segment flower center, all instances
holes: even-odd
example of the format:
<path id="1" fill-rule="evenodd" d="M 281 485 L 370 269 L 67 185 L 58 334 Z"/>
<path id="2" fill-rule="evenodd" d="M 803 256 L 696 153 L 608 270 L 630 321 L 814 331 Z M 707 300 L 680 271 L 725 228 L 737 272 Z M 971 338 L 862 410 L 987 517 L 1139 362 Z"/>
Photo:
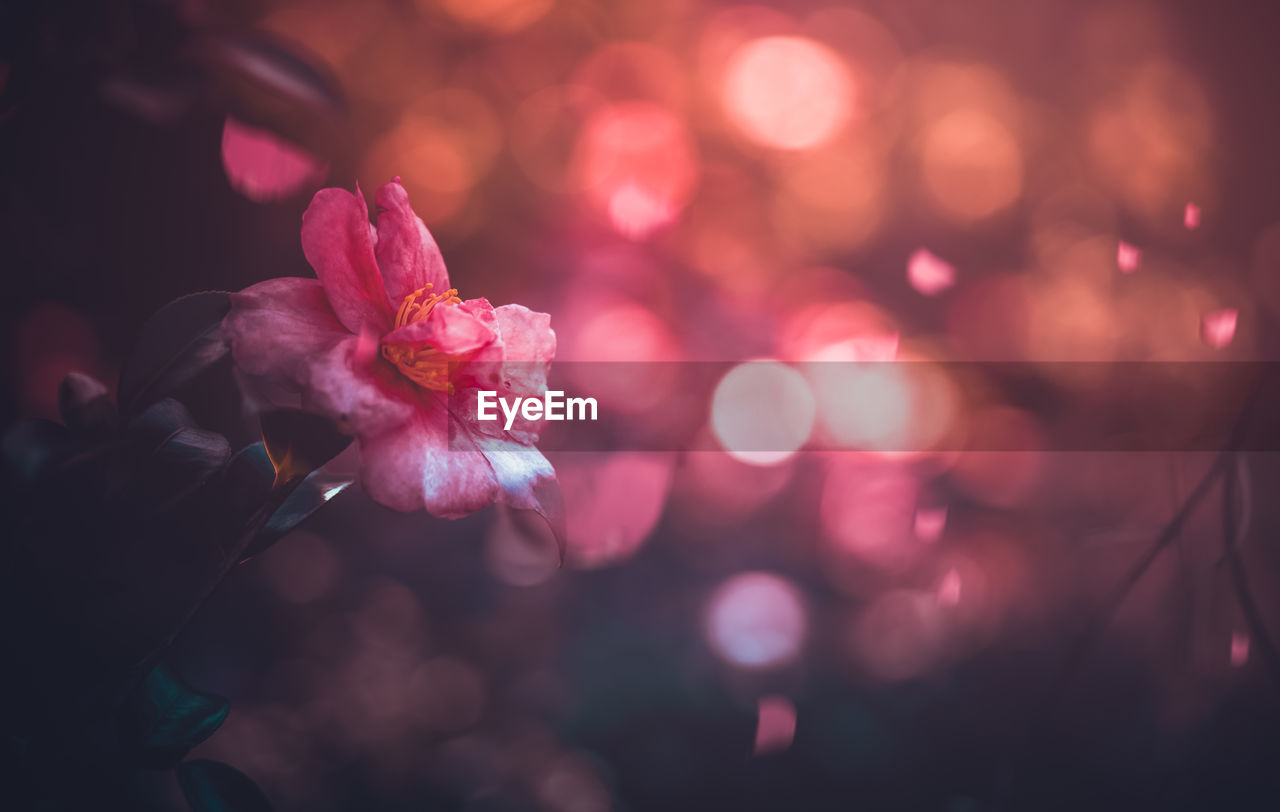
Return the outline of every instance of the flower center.
<path id="1" fill-rule="evenodd" d="M 424 388 L 452 393 L 453 385 L 449 379 L 449 365 L 455 358 L 434 348 L 428 347 L 417 348 L 404 344 L 383 344 L 381 348 L 382 355 L 397 366 L 401 373 Z M 432 292 L 434 286 L 430 283 L 405 297 L 397 312 L 394 325 L 396 330 L 409 324 L 426 320 L 437 306 L 454 306 L 462 302 L 454 288 L 439 294 Z"/>

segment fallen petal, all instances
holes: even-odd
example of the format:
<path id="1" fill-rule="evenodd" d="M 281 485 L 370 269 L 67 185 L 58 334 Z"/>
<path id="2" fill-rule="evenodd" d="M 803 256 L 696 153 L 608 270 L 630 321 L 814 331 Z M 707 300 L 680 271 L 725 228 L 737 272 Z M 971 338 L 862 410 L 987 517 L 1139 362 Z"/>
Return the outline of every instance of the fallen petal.
<path id="1" fill-rule="evenodd" d="M 1187 202 L 1184 212 L 1184 225 L 1189 231 L 1199 227 L 1201 218 L 1201 211 L 1199 207 L 1193 203 Z"/>
<path id="2" fill-rule="evenodd" d="M 1201 337 L 1206 344 L 1216 349 L 1224 348 L 1232 342 L 1236 331 L 1238 320 L 1238 311 L 1230 307 L 1205 313 L 1201 318 Z"/>
<path id="3" fill-rule="evenodd" d="M 796 725 L 796 710 L 794 704 L 785 696 L 773 695 L 760 698 L 758 702 L 758 719 L 753 753 L 757 755 L 779 752 L 788 749 L 793 742 Z"/>
<path id="4" fill-rule="evenodd" d="M 1141 256 L 1140 250 L 1136 247 L 1121 240 L 1118 245 L 1117 256 L 1117 265 L 1120 271 L 1124 273 L 1130 273 L 1135 272 L 1139 268 Z"/>
<path id="5" fill-rule="evenodd" d="M 909 283 L 917 292 L 927 296 L 934 296 L 953 286 L 955 282 L 955 267 L 925 249 L 919 249 L 909 257 L 907 270 Z"/>

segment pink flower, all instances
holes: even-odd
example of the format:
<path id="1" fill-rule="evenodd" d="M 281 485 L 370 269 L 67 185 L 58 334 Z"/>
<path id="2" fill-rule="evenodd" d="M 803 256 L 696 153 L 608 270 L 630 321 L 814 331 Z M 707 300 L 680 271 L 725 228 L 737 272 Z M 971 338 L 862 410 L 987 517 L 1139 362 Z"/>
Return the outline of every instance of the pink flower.
<path id="1" fill-rule="evenodd" d="M 528 425 L 502 431 L 502 423 L 476 421 L 475 389 L 498 389 L 504 396 L 540 394 L 556 347 L 549 316 L 515 304 L 495 308 L 484 298 L 461 300 L 451 288 L 441 253 L 397 179 L 377 191 L 377 227 L 371 226 L 363 194 L 334 188 L 318 191 L 304 215 L 301 236 L 304 253 L 319 278 L 269 279 L 235 294 L 223 328 L 246 388 L 288 393 L 305 408 L 332 417 L 356 438 L 360 456 L 360 478 L 366 491 L 380 503 L 404 511 L 424 508 L 435 515 L 457 517 L 497 501 L 523 508 L 538 508 L 534 486 L 555 475 L 548 461 L 532 446 L 537 432 Z"/>

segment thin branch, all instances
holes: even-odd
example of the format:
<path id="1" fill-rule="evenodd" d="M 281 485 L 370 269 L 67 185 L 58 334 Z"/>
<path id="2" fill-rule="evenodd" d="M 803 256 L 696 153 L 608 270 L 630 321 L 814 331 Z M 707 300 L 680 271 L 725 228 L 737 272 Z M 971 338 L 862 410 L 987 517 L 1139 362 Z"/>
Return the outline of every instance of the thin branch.
<path id="1" fill-rule="evenodd" d="M 1059 684 L 1074 674 L 1130 592 L 1166 548 L 1177 539 L 1183 527 L 1199 505 L 1208 496 L 1217 479 L 1230 469 L 1232 493 L 1236 487 L 1235 454 L 1245 435 L 1250 419 L 1257 410 L 1264 388 L 1260 383 L 1251 393 L 1236 419 L 1222 450 L 1182 505 L 1156 537 L 1147 551 L 1132 567 L 1068 652 L 1059 676 Z M 1257 625 L 1265 636 L 1260 645 L 1268 650 L 1263 654 L 1275 667 L 1280 665 L 1280 658 L 1260 622 L 1260 616 L 1249 592 L 1242 565 L 1234 554 L 1235 516 L 1233 508 L 1230 519 L 1233 571 L 1238 568 L 1237 591 L 1241 593 L 1242 606 L 1247 602 L 1246 617 L 1252 614 L 1251 625 Z M 1280 676 L 1280 666 L 1275 669 Z"/>
<path id="2" fill-rule="evenodd" d="M 1246 571 L 1238 549 L 1237 504 L 1237 495 L 1239 479 L 1239 470 L 1233 453 L 1232 464 L 1227 467 L 1225 474 L 1222 501 L 1222 523 L 1224 548 L 1239 604 L 1250 632 L 1252 642 L 1274 679 L 1280 682 L 1280 656 L 1270 636 L 1249 585 Z"/>
<path id="3" fill-rule="evenodd" d="M 1074 674 L 1131 591 L 1164 550 L 1177 539 L 1183 527 L 1199 505 L 1207 497 L 1216 481 L 1223 473 L 1231 457 L 1230 452 L 1224 451 L 1218 456 L 1187 498 L 1156 537 L 1144 555 L 1138 559 L 1097 613 L 1071 648 L 1064 662 L 1059 680 L 1065 680 Z"/>
<path id="4" fill-rule="evenodd" d="M 1183 599 L 1180 604 L 1179 622 L 1181 627 L 1182 653 L 1184 660 L 1190 661 L 1194 647 L 1195 622 L 1197 598 L 1195 580 L 1192 572 L 1190 559 L 1186 547 L 1186 538 L 1180 533 L 1176 541 L 1176 550 L 1179 566 L 1179 579 L 1183 592 Z M 1179 467 L 1174 459 L 1169 466 L 1170 477 L 1171 503 L 1176 505 L 1179 495 Z"/>

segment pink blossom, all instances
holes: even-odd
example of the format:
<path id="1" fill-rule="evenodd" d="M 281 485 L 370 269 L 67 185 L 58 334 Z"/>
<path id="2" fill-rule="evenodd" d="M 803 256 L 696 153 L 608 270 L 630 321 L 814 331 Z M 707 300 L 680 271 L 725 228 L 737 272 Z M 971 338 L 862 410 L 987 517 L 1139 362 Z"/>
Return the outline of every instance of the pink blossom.
<path id="1" fill-rule="evenodd" d="M 408 195 L 397 179 L 377 191 L 377 226 L 371 226 L 363 194 L 329 187 L 316 194 L 303 217 L 301 237 L 304 253 L 319 278 L 269 279 L 235 294 L 223 327 L 245 387 L 299 395 L 303 407 L 331 417 L 356 438 L 360 456 L 360 478 L 366 491 L 380 503 L 402 511 L 424 508 L 435 515 L 457 517 L 497 501 L 521 508 L 538 508 L 534 486 L 555 475 L 548 461 L 532 446 L 537 432 L 525 424 L 504 432 L 501 422 L 476 421 L 475 389 L 501 390 L 505 396 L 541 393 L 556 344 L 549 316 L 515 304 L 494 308 L 485 298 L 462 300 L 450 286 L 443 258 L 432 236 L 410 207 Z"/>

